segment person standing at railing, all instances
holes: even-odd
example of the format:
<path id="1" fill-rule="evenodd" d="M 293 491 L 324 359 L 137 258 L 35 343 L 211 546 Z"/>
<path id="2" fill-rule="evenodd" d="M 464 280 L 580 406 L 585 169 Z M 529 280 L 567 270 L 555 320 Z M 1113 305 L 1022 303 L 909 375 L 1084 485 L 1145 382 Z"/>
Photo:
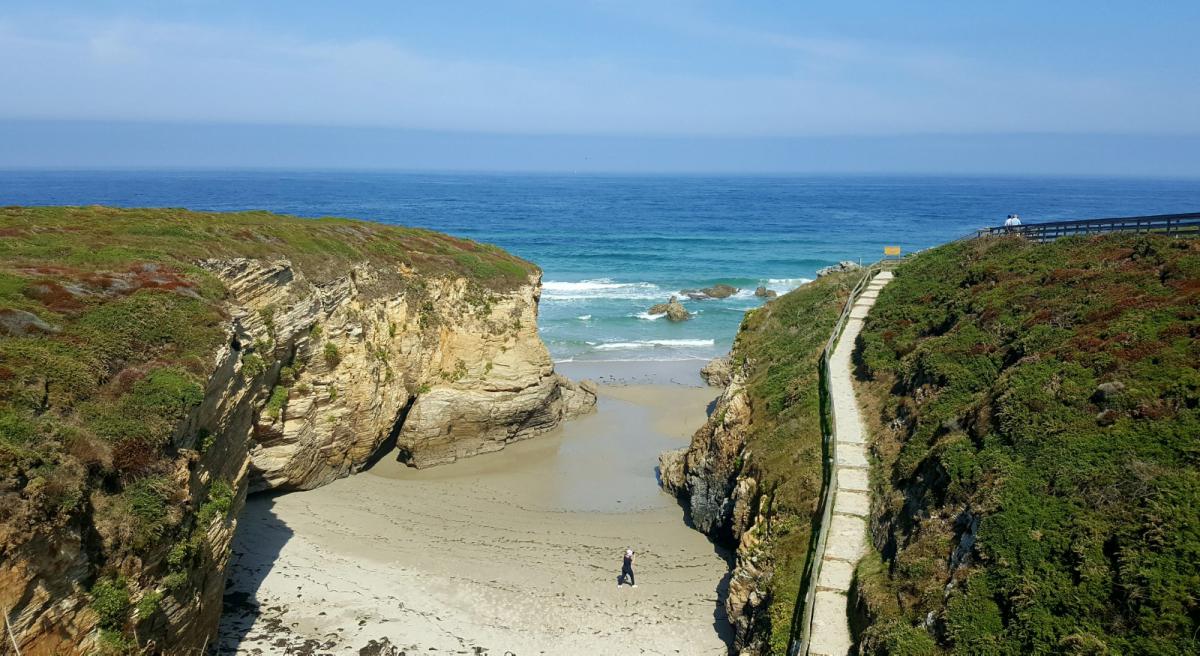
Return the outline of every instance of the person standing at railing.
<path id="1" fill-rule="evenodd" d="M 1021 225 L 1021 221 L 1018 215 L 1014 213 L 1015 214 L 1009 214 L 1003 225 L 1007 228 L 1017 227 Z"/>

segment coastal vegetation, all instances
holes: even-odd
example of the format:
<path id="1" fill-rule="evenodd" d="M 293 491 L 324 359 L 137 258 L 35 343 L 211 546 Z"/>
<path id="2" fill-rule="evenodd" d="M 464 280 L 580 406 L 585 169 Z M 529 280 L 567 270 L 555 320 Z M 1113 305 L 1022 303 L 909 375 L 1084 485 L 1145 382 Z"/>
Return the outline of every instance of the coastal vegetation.
<path id="1" fill-rule="evenodd" d="M 134 649 L 130 636 L 151 637 L 164 626 L 156 611 L 163 596 L 181 588 L 219 549 L 208 547 L 210 525 L 229 518 L 240 490 L 224 475 L 201 474 L 195 459 L 208 453 L 218 436 L 190 422 L 204 402 L 219 351 L 229 340 L 228 292 L 222 280 L 198 264 L 209 259 L 289 260 L 313 285 L 342 278 L 363 263 L 426 278 L 462 278 L 483 297 L 524 286 L 537 268 L 496 248 L 428 231 L 339 219 L 304 219 L 257 212 L 222 214 L 170 209 L 120 209 L 104 207 L 0 207 L 0 557 L 9 562 L 63 545 L 82 550 L 88 568 L 82 578 L 107 654 Z M 263 413 L 273 421 L 283 415 L 297 371 L 285 366 L 273 377 L 276 307 L 259 311 L 267 336 L 242 346 L 240 377 L 265 385 Z M 322 355 L 332 368 L 344 356 L 328 341 Z M 402 279 L 371 282 L 378 289 L 407 284 Z M 64 575 L 53 594 L 74 594 Z"/>
<path id="2" fill-rule="evenodd" d="M 875 551 L 861 561 L 856 582 L 861 644 L 867 653 L 1067 654 L 1175 654 L 1200 652 L 1200 380 L 1200 241 L 1144 235 L 1067 238 L 1043 246 L 1013 237 L 955 242 L 918 255 L 897 268 L 897 278 L 883 290 L 860 336 L 856 374 L 875 440 L 873 532 Z"/>
<path id="3" fill-rule="evenodd" d="M 822 426 L 818 363 L 823 348 L 859 273 L 827 275 L 778 298 L 746 316 L 732 351 L 734 363 L 746 363 L 746 389 L 751 409 L 750 419 L 741 474 L 756 479 L 765 499 L 761 506 L 766 521 L 755 557 L 766 557 L 774 572 L 769 582 L 764 625 L 760 631 L 770 653 L 786 653 L 792 618 L 807 563 L 815 520 L 814 513 L 822 482 Z"/>
<path id="4" fill-rule="evenodd" d="M 704 425 L 694 435 L 687 449 L 664 453 L 660 458 L 663 487 L 684 499 L 694 526 L 719 542 L 736 550 L 725 607 L 734 629 L 733 651 L 740 653 L 786 653 L 799 592 L 811 550 L 816 508 L 822 484 L 822 402 L 819 383 L 820 354 L 859 274 L 837 272 L 804 285 L 746 314 L 729 356 L 712 361 L 702 372 L 708 381 L 726 386 Z"/>

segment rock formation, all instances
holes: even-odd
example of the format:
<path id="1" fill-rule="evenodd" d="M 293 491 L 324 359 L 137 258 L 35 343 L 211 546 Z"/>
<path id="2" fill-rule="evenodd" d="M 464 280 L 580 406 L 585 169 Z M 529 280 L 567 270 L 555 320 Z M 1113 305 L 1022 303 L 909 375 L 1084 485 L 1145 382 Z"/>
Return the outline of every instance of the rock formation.
<path id="1" fill-rule="evenodd" d="M 712 286 L 699 289 L 690 289 L 682 290 L 681 294 L 693 300 L 698 300 L 721 299 L 727 298 L 741 290 L 725 283 L 720 283 Z"/>
<path id="2" fill-rule="evenodd" d="M 463 275 L 419 275 L 401 258 L 361 262 L 316 280 L 287 258 L 224 257 L 193 261 L 198 270 L 160 282 L 151 268 L 138 273 L 156 294 L 200 300 L 194 284 L 214 285 L 211 332 L 216 350 L 184 362 L 201 383 L 154 453 L 114 453 L 120 445 L 93 439 L 62 458 L 47 480 L 32 480 L 8 461 L 0 486 L 0 608 L 6 618 L 22 656 L 107 653 L 193 654 L 211 642 L 221 610 L 230 545 L 247 491 L 312 488 L 361 470 L 380 457 L 398 457 L 414 466 L 426 466 L 492 450 L 553 428 L 564 419 L 594 410 L 596 389 L 589 382 L 574 384 L 557 374 L 536 329 L 540 272 L 511 287 L 487 287 Z M 130 475 L 116 493 L 91 486 L 86 469 L 118 458 L 145 458 L 151 474 Z M 55 334 L 60 328 L 25 311 L 7 311 L 0 315 L 0 338 Z M 113 284 L 123 275 L 46 269 L 56 275 L 83 275 L 119 300 L 132 293 Z M 152 328 L 159 317 L 135 314 L 133 320 Z M 145 369 L 129 370 L 133 387 L 147 374 Z M 320 223 L 292 219 L 301 231 Z M 156 512 L 153 525 L 139 518 Z M 416 236 L 433 244 L 432 232 Z"/>
<path id="3" fill-rule="evenodd" d="M 710 360 L 701 370 L 701 375 L 710 386 L 719 387 L 725 387 L 731 382 L 732 370 L 732 359 L 730 355 L 725 355 Z"/>
<path id="4" fill-rule="evenodd" d="M 756 612 L 766 598 L 765 586 L 772 572 L 755 551 L 759 543 L 760 525 L 765 520 L 760 508 L 764 498 L 756 481 L 745 473 L 745 466 L 754 455 L 745 448 L 750 420 L 750 404 L 745 388 L 746 368 L 740 367 L 724 373 L 728 376 L 726 386 L 707 421 L 694 435 L 689 447 L 660 454 L 659 467 L 662 487 L 687 503 L 694 526 L 719 542 L 736 545 L 736 559 L 731 575 L 729 593 L 725 604 L 728 617 L 735 630 L 734 654 L 761 654 L 761 645 L 754 644 Z M 706 369 L 729 366 L 727 357 L 714 360 Z"/>
<path id="5" fill-rule="evenodd" d="M 764 286 L 758 286 L 755 290 L 754 294 L 756 297 L 769 298 L 774 298 L 778 295 L 776 291 L 768 289 Z"/>
<path id="6" fill-rule="evenodd" d="M 646 312 L 651 315 L 658 315 L 665 314 L 669 320 L 678 322 L 687 320 L 691 318 L 691 314 L 686 309 L 678 300 L 677 296 L 672 296 L 668 303 L 661 303 L 651 306 Z"/>
<path id="7" fill-rule="evenodd" d="M 265 344 L 274 369 L 284 375 L 277 411 L 259 416 L 251 454 L 252 490 L 313 488 L 359 470 L 374 456 L 385 457 L 394 447 L 403 461 L 420 468 L 502 448 L 505 444 L 549 430 L 566 417 L 591 410 L 595 401 L 594 388 L 574 385 L 554 373 L 551 359 L 536 331 L 538 278 L 511 292 L 482 295 L 463 279 L 412 282 L 387 295 L 378 293 L 386 272 L 363 267 L 336 281 L 318 288 L 287 263 L 237 260 L 203 264 L 229 286 L 245 344 Z"/>
<path id="8" fill-rule="evenodd" d="M 845 272 L 858 270 L 862 268 L 860 265 L 852 261 L 841 261 L 837 264 L 819 269 L 816 272 L 817 277 L 821 277 L 835 273 Z"/>

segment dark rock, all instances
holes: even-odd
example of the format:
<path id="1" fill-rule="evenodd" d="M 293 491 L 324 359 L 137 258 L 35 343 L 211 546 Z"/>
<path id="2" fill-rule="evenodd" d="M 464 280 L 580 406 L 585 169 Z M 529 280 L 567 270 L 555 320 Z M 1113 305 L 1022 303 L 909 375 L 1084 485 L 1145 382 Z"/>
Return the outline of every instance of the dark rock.
<path id="1" fill-rule="evenodd" d="M 713 286 L 701 289 L 701 291 L 710 297 L 720 299 L 727 298 L 737 293 L 739 289 L 730 285 L 724 284 L 718 284 Z"/>
<path id="2" fill-rule="evenodd" d="M 758 286 L 754 293 L 756 297 L 769 298 L 774 298 L 778 295 L 776 291 L 767 289 L 765 286 Z"/>
<path id="3" fill-rule="evenodd" d="M 359 656 L 400 656 L 402 652 L 396 646 L 392 644 L 388 638 L 384 637 L 379 640 L 370 640 L 367 645 L 359 650 Z"/>
<path id="4" fill-rule="evenodd" d="M 691 315 L 686 309 L 678 300 L 677 296 L 671 296 L 669 303 L 661 303 L 650 307 L 646 313 L 653 315 L 666 314 L 667 318 L 672 321 L 684 321 L 690 319 Z"/>
<path id="5" fill-rule="evenodd" d="M 728 284 L 722 283 L 700 289 L 686 289 L 679 292 L 683 295 L 693 300 L 701 300 L 722 299 L 727 298 L 741 290 Z"/>

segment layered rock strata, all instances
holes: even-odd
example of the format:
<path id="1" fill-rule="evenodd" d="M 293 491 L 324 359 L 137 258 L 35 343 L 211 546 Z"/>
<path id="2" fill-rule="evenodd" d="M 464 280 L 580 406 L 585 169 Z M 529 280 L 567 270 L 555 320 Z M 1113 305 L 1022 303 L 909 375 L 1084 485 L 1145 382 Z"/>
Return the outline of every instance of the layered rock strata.
<path id="1" fill-rule="evenodd" d="M 251 455 L 252 489 L 308 489 L 358 471 L 375 457 L 395 455 L 413 466 L 424 467 L 502 448 L 505 444 L 550 430 L 566 417 L 591 412 L 595 403 L 594 387 L 574 384 L 555 373 L 550 356 L 537 334 L 538 277 L 506 294 L 482 290 L 463 279 L 410 280 L 398 284 L 383 277 L 397 274 L 361 267 L 325 286 L 312 285 L 286 262 L 263 263 L 247 259 L 204 264 L 227 284 L 233 296 L 246 343 L 263 345 L 280 379 L 275 392 L 276 406 L 259 417 Z"/>
<path id="2" fill-rule="evenodd" d="M 364 469 L 380 457 L 397 457 L 415 466 L 426 466 L 496 449 L 555 427 L 562 419 L 592 411 L 596 390 L 588 383 L 573 384 L 557 374 L 537 331 L 538 273 L 511 291 L 492 291 L 464 278 L 422 278 L 401 264 L 389 269 L 363 264 L 323 284 L 314 283 L 288 260 L 234 259 L 204 260 L 197 264 L 225 286 L 226 339 L 208 364 L 203 400 L 178 424 L 170 441 L 169 516 L 176 540 L 160 540 L 119 562 L 104 554 L 125 553 L 105 545 L 130 538 L 127 528 L 105 525 L 104 495 L 92 494 L 83 513 L 64 514 L 53 523 L 38 518 L 31 503 L 10 506 L 1 525 L 0 607 L 22 656 L 116 653 L 134 648 L 145 654 L 200 654 L 213 638 L 221 608 L 230 545 L 247 491 L 309 489 Z M 133 636 L 101 631 L 114 603 Z M 96 563 L 103 561 L 105 571 L 121 574 L 102 588 L 96 580 Z"/>

